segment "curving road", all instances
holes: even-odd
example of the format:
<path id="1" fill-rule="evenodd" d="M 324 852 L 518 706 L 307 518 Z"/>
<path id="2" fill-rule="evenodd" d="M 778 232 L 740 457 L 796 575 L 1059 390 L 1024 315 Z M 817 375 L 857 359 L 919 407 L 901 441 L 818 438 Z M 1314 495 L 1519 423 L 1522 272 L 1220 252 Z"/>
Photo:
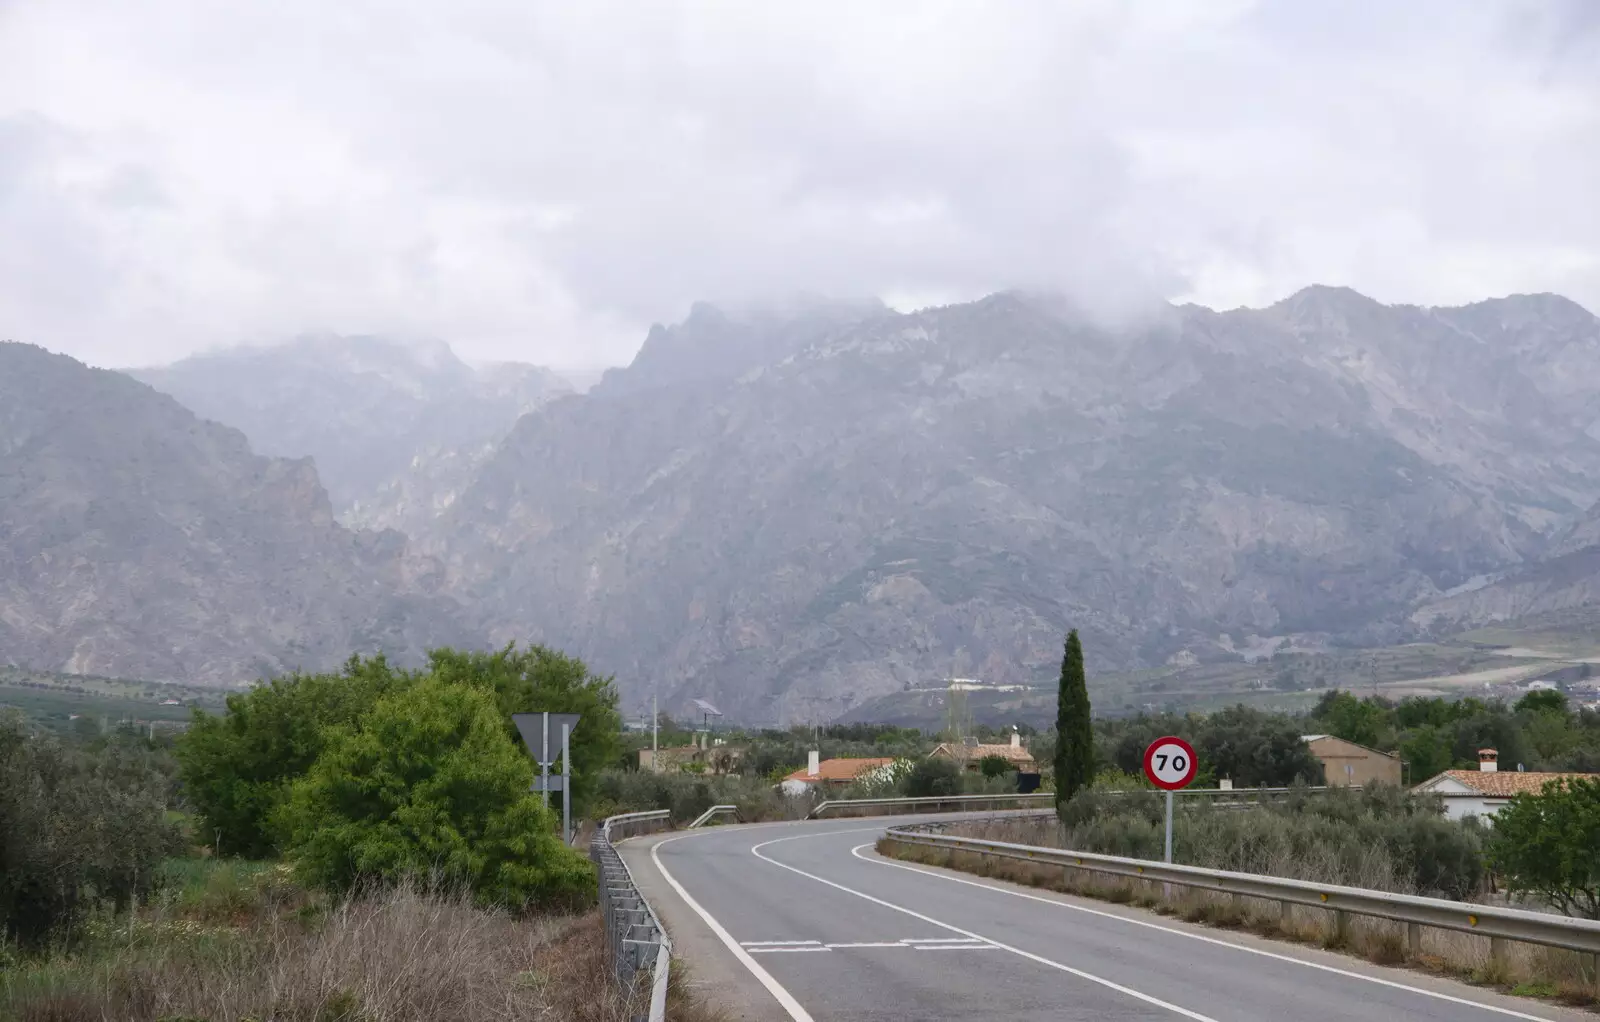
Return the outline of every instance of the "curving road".
<path id="1" fill-rule="evenodd" d="M 1378 1020 L 1591 1020 L 1594 1016 L 1296 945 L 1185 924 L 1143 911 L 880 858 L 871 846 L 892 820 L 858 819 L 711 828 L 626 841 L 620 850 L 689 967 L 691 983 L 738 1018 L 752 1020 L 1007 1020 L 1204 1020 L 1256 1022 L 1374 1022 Z"/>

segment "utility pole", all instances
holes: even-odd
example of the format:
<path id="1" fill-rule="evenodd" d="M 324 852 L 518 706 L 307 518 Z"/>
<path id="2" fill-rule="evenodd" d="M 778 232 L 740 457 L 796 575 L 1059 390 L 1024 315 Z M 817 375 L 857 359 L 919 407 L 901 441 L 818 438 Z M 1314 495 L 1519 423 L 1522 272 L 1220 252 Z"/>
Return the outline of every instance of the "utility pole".
<path id="1" fill-rule="evenodd" d="M 653 682 L 652 705 L 652 772 L 659 773 L 659 713 L 658 704 L 659 682 L 658 676 Z"/>

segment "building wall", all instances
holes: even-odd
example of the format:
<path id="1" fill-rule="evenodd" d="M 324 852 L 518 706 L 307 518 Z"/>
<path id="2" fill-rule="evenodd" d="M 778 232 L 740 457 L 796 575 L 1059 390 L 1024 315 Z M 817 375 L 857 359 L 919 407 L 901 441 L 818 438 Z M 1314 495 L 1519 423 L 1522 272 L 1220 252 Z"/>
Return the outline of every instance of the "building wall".
<path id="1" fill-rule="evenodd" d="M 1398 757 L 1390 756 L 1335 738 L 1322 738 L 1308 744 L 1312 753 L 1323 763 L 1326 783 L 1330 786 L 1364 786 L 1377 782 L 1398 786 L 1402 779 L 1402 766 Z"/>
<path id="2" fill-rule="evenodd" d="M 1486 819 L 1492 818 L 1499 809 L 1509 801 L 1502 798 L 1491 799 L 1478 795 L 1444 795 L 1445 817 L 1453 820 L 1460 819 L 1473 814 Z"/>

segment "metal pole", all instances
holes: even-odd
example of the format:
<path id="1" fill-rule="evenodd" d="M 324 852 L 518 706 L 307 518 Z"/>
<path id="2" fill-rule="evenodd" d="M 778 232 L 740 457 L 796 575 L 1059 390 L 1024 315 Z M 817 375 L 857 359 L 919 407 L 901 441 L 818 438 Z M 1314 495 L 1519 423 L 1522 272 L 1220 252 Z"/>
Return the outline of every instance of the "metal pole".
<path id="1" fill-rule="evenodd" d="M 1171 864 L 1172 860 L 1173 797 L 1173 791 L 1167 790 L 1166 795 L 1165 842 L 1164 862 Z"/>
<path id="2" fill-rule="evenodd" d="M 659 682 L 658 678 L 653 682 L 652 701 L 652 772 L 659 772 L 659 719 L 658 698 Z"/>
<path id="3" fill-rule="evenodd" d="M 570 845 L 572 836 L 570 790 L 571 792 L 570 747 L 570 735 L 571 725 L 564 722 L 562 728 L 563 746 L 562 750 L 563 764 L 562 772 L 563 782 L 563 797 L 562 801 L 563 815 L 563 827 L 564 843 Z"/>
<path id="4" fill-rule="evenodd" d="M 549 759 L 549 716 L 547 712 L 541 714 L 543 731 L 543 757 L 540 764 L 542 784 L 542 795 L 544 807 L 549 808 L 549 790 L 548 786 L 549 768 L 549 762 L 542 761 Z"/>

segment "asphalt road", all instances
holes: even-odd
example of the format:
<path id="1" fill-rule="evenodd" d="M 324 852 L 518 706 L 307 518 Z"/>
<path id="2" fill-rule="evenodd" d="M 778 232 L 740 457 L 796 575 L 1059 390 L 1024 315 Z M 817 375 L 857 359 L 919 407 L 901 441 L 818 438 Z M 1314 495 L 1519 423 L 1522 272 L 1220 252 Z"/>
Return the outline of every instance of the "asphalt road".
<path id="1" fill-rule="evenodd" d="M 624 842 L 622 853 L 690 969 L 692 982 L 737 1018 L 753 1020 L 1008 1020 L 1243 1020 L 1247 1022 L 1375 1022 L 1379 1020 L 1595 1020 L 1595 1016 L 1297 945 L 1186 924 L 1143 911 L 877 857 L 871 845 L 890 821 L 861 819 L 709 828 Z"/>

